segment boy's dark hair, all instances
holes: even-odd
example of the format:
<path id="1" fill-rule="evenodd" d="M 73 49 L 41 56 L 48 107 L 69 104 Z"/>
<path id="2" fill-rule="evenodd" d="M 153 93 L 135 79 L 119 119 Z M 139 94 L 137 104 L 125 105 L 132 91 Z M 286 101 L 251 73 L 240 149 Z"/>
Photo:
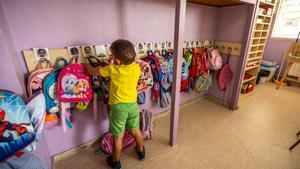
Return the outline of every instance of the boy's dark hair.
<path id="1" fill-rule="evenodd" d="M 118 39 L 111 44 L 110 48 L 112 55 L 118 59 L 124 63 L 122 64 L 128 65 L 135 61 L 136 54 L 133 45 L 130 41 L 122 39 Z"/>

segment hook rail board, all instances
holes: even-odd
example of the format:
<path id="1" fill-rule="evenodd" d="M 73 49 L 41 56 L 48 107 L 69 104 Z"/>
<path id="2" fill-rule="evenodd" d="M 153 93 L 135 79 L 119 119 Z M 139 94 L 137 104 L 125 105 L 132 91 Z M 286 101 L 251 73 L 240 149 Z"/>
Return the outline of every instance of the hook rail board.
<path id="1" fill-rule="evenodd" d="M 24 50 L 23 53 L 27 67 L 29 72 L 31 72 L 36 69 L 37 62 L 35 58 L 33 50 Z M 67 49 L 49 49 L 50 61 L 52 63 L 54 63 L 57 57 L 62 57 L 66 59 L 69 62 L 71 58 L 70 57 L 68 53 Z"/>
<path id="2" fill-rule="evenodd" d="M 220 53 L 224 54 L 228 54 L 228 48 L 230 48 L 231 46 L 232 50 L 231 55 L 236 56 L 240 56 L 241 54 L 242 44 L 240 43 L 224 42 L 219 41 L 215 41 L 214 47 L 219 50 Z"/>

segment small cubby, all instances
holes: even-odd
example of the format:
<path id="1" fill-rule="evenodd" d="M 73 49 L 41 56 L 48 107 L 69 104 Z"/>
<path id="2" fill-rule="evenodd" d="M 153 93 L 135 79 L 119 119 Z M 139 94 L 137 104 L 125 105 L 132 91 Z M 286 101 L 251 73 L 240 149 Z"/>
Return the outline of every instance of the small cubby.
<path id="1" fill-rule="evenodd" d="M 260 42 L 260 40 L 258 39 L 253 39 L 252 41 L 252 45 L 258 45 Z"/>
<path id="2" fill-rule="evenodd" d="M 262 33 L 263 32 L 254 32 L 254 33 L 253 37 L 256 38 L 260 38 Z"/>
<path id="3" fill-rule="evenodd" d="M 260 65 L 263 55 L 268 36 L 270 29 L 274 12 L 276 6 L 276 2 L 278 2 L 278 0 L 259 0 L 258 2 L 257 0 L 259 6 L 256 11 L 256 18 L 254 22 L 250 46 L 248 51 L 248 55 L 245 67 L 245 71 L 244 78 L 242 84 L 242 89 L 245 84 L 255 83 L 256 79 L 256 77 L 260 69 Z"/>
<path id="4" fill-rule="evenodd" d="M 266 39 L 260 39 L 259 42 L 259 44 L 264 45 L 266 41 Z"/>

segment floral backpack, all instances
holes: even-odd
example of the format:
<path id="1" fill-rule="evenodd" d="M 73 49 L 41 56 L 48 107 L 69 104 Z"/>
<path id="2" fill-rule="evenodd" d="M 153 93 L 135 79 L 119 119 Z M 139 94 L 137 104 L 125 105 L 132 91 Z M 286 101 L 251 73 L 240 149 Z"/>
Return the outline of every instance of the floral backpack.
<path id="1" fill-rule="evenodd" d="M 8 158 L 13 155 L 20 156 L 24 153 L 20 151 L 36 140 L 35 139 L 36 137 L 35 131 L 30 118 L 30 114 L 23 101 L 20 97 L 13 93 L 9 91 L 5 90 L 0 90 L 0 162 Z"/>
<path id="2" fill-rule="evenodd" d="M 91 81 L 90 77 L 86 71 L 85 67 L 80 64 L 76 63 L 67 66 L 62 69 L 59 76 L 58 81 L 58 90 L 57 92 L 58 98 L 61 102 L 61 112 L 63 128 L 64 132 L 68 131 L 67 130 L 66 125 L 66 120 L 65 115 L 67 110 L 67 104 L 65 103 L 74 103 L 90 101 L 92 99 L 93 95 L 91 85 Z"/>
<path id="3" fill-rule="evenodd" d="M 150 66 L 148 63 L 142 60 L 138 59 L 137 62 L 140 67 L 141 71 L 141 74 L 139 78 L 138 83 L 137 89 L 139 93 L 145 91 L 153 86 L 153 78 Z"/>

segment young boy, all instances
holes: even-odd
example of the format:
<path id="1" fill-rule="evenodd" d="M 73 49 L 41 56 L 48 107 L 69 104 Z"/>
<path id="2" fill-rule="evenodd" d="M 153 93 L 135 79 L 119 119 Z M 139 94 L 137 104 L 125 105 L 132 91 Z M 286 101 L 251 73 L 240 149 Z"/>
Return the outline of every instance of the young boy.
<path id="1" fill-rule="evenodd" d="M 110 48 L 113 58 L 113 63 L 108 66 L 98 69 L 93 67 L 89 65 L 86 66 L 87 70 L 90 74 L 95 76 L 99 75 L 105 78 L 110 78 L 109 109 L 109 130 L 114 137 L 113 154 L 107 158 L 107 162 L 113 169 L 117 169 L 121 168 L 120 158 L 120 154 L 122 149 L 122 141 L 125 127 L 131 131 L 137 144 L 136 149 L 137 154 L 139 159 L 142 160 L 145 158 L 145 152 L 144 143 L 141 132 L 139 126 L 140 119 L 139 108 L 136 102 L 137 100 L 137 85 L 138 81 L 141 71 L 139 65 L 135 61 L 136 54 L 132 43 L 126 40 L 120 39 L 113 42 Z"/>

